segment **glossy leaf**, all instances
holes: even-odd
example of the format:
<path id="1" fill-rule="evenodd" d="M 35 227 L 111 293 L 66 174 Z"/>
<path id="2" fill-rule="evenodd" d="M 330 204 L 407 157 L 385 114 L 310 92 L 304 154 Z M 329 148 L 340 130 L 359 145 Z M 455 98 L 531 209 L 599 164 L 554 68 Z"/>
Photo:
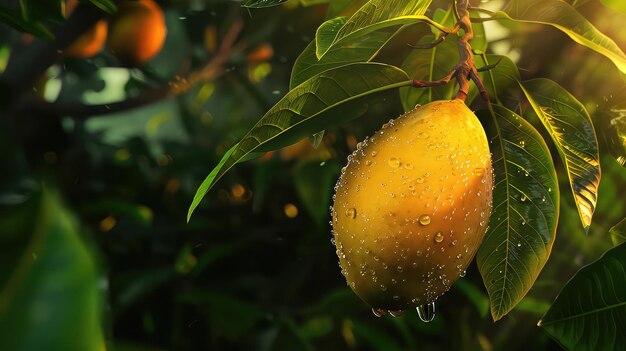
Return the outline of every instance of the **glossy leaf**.
<path id="1" fill-rule="evenodd" d="M 117 12 L 117 6 L 114 1 L 110 0 L 87 0 L 95 6 L 106 12 L 110 14 L 113 14 Z"/>
<path id="2" fill-rule="evenodd" d="M 458 49 L 454 38 L 451 37 L 431 49 L 415 49 L 405 59 L 401 67 L 405 71 L 414 79 L 426 81 L 430 81 L 437 80 L 447 75 L 458 62 Z M 452 98 L 455 93 L 455 88 L 454 84 L 448 84 L 443 86 L 422 88 L 415 88 L 411 87 L 401 89 L 400 94 L 403 107 L 406 111 L 412 110 L 417 104 L 423 105 L 436 100 L 448 100 Z M 454 25 L 455 21 L 454 15 L 452 10 L 446 11 L 439 9 L 435 11 L 433 18 L 443 25 L 450 27 Z M 439 33 L 434 33 L 431 35 L 427 35 L 420 39 L 417 44 L 419 45 L 432 43 L 439 37 Z"/>
<path id="3" fill-rule="evenodd" d="M 105 348 L 101 324 L 101 311 L 102 303 L 98 285 L 99 276 L 93 256 L 81 237 L 80 228 L 69 211 L 61 205 L 58 194 L 50 190 L 44 190 L 41 196 L 30 201 L 36 202 L 37 206 L 28 207 L 26 212 L 17 213 L 17 220 L 31 225 L 2 228 L 6 231 L 0 234 L 3 241 L 8 237 L 27 239 L 28 243 L 19 254 L 19 259 L 12 265 L 13 271 L 0 293 L 0 350 L 90 350 L 99 351 Z M 29 228 L 27 232 L 12 233 L 12 230 L 21 230 Z"/>
<path id="4" fill-rule="evenodd" d="M 250 153 L 274 150 L 293 143 L 313 133 L 317 133 L 327 127 L 353 118 L 367 108 L 367 102 L 380 93 L 411 84 L 405 72 L 394 66 L 375 63 L 358 63 L 344 66 L 321 73 L 303 83 L 292 90 L 264 115 L 250 131 L 222 159 L 200 186 L 189 209 L 188 219 L 204 196 L 220 177 L 236 164 L 243 161 Z"/>
<path id="5" fill-rule="evenodd" d="M 589 48 L 603 55 L 612 61 L 622 73 L 626 73 L 626 55 L 612 39 L 605 35 L 596 28 L 587 20 L 573 7 L 565 1 L 557 0 L 513 0 L 501 11 L 494 13 L 494 18 L 508 18 L 516 21 L 549 25 L 560 30 L 576 42 Z"/>
<path id="6" fill-rule="evenodd" d="M 390 27 L 415 23 L 419 21 L 423 21 L 440 28 L 442 27 L 427 17 L 423 15 L 430 4 L 432 0 L 370 0 L 353 15 L 337 33 L 331 44 L 327 46 L 317 47 L 316 52 L 317 58 L 320 59 L 327 53 L 332 46 L 337 45 L 341 42 L 349 42 L 354 40 L 359 37 L 378 30 Z"/>
<path id="7" fill-rule="evenodd" d="M 565 348 L 571 350 L 619 350 L 626 344 L 626 330 L 624 326 L 626 322 L 626 244 L 621 244 L 605 253 L 601 258 L 578 271 L 562 290 L 548 311 L 541 320 L 538 325 Z"/>
<path id="8" fill-rule="evenodd" d="M 315 43 L 317 50 L 320 50 L 324 52 L 328 51 L 329 48 L 337 34 L 346 23 L 347 21 L 347 17 L 338 17 L 326 21 L 318 27 L 315 37 Z"/>
<path id="9" fill-rule="evenodd" d="M 0 21 L 5 23 L 20 31 L 29 33 L 33 35 L 41 38 L 50 39 L 54 39 L 54 35 L 40 22 L 29 22 L 24 20 L 20 12 L 15 10 L 3 7 L 0 6 Z"/>
<path id="10" fill-rule="evenodd" d="M 598 189 L 601 176 L 601 172 L 597 138 L 593 124 L 587 110 L 573 95 L 556 83 L 551 80 L 539 78 L 519 83 L 533 109 L 553 139 L 566 170 L 579 214 L 585 231 L 589 229 L 596 206 Z"/>
<path id="11" fill-rule="evenodd" d="M 488 54 L 488 55 L 477 55 L 475 58 L 476 64 L 479 68 L 494 64 L 497 64 L 495 68 L 479 74 L 491 99 L 507 106 L 518 101 L 516 96 L 511 98 L 510 91 L 513 87 L 517 90 L 520 74 L 516 65 L 506 56 Z"/>
<path id="12" fill-rule="evenodd" d="M 624 242 L 626 242 L 626 218 L 625 218 L 610 229 L 609 232 L 614 245 L 618 245 Z"/>
<path id="13" fill-rule="evenodd" d="M 292 70 L 290 85 L 290 90 L 317 74 L 337 67 L 352 63 L 371 61 L 385 45 L 400 29 L 392 28 L 391 29 L 376 31 L 360 37 L 354 41 L 349 43 L 344 43 L 333 46 L 319 61 L 316 55 L 316 44 L 315 40 L 311 42 L 299 56 L 296 61 Z"/>
<path id="14" fill-rule="evenodd" d="M 558 185 L 554 165 L 548 149 L 540 134 L 525 120 L 513 112 L 501 106 L 494 105 L 493 131 L 489 132 L 494 177 L 493 207 L 487 233 L 477 255 L 477 263 L 490 298 L 493 320 L 499 320 L 518 304 L 532 286 L 549 257 L 555 237 L 556 226 L 558 221 L 559 200 Z"/>
<path id="15" fill-rule="evenodd" d="M 275 6 L 279 5 L 288 1 L 289 0 L 247 0 L 243 6 L 243 7 L 252 8 L 263 8 Z"/>

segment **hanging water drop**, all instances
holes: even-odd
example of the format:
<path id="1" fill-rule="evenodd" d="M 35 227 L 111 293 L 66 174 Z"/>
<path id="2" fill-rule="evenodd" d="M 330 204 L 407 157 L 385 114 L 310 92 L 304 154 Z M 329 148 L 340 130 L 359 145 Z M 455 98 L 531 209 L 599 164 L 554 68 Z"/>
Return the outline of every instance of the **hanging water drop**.
<path id="1" fill-rule="evenodd" d="M 388 312 L 391 316 L 395 318 L 398 317 L 399 317 L 403 315 L 404 311 L 400 310 L 396 310 L 396 311 L 389 310 Z"/>
<path id="2" fill-rule="evenodd" d="M 435 302 L 432 302 L 427 305 L 422 305 L 417 307 L 417 312 L 419 317 L 421 321 L 427 323 L 433 321 L 435 317 Z"/>
<path id="3" fill-rule="evenodd" d="M 372 313 L 377 317 L 383 317 L 387 312 L 385 310 L 381 309 L 372 308 Z"/>

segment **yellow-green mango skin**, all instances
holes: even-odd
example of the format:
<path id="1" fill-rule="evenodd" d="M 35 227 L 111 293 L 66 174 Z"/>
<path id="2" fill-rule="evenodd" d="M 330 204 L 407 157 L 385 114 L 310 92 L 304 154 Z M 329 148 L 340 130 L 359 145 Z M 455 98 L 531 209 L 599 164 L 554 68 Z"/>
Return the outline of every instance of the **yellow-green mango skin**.
<path id="1" fill-rule="evenodd" d="M 477 118 L 461 100 L 433 102 L 417 108 L 386 124 L 372 137 L 361 143 L 350 157 L 337 184 L 332 213 L 333 234 L 342 271 L 349 285 L 359 297 L 375 309 L 398 311 L 433 302 L 446 291 L 465 271 L 477 251 L 486 231 L 492 205 L 492 190 L 493 180 L 490 151 L 484 130 Z"/>

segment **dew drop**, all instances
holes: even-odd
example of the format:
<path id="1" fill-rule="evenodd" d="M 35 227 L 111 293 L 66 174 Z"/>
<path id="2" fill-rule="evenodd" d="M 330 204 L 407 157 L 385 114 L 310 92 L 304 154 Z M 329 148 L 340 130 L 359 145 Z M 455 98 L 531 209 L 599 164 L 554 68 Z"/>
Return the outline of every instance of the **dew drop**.
<path id="1" fill-rule="evenodd" d="M 485 171 L 484 168 L 477 168 L 474 170 L 474 174 L 478 176 L 483 176 Z"/>
<path id="2" fill-rule="evenodd" d="M 348 218 L 355 219 L 357 215 L 357 210 L 354 208 L 348 208 L 345 213 Z"/>
<path id="3" fill-rule="evenodd" d="M 420 177 L 419 177 L 415 179 L 416 183 L 420 184 L 424 183 L 424 178 Z"/>
<path id="4" fill-rule="evenodd" d="M 399 317 L 403 315 L 404 311 L 400 310 L 396 310 L 396 311 L 389 310 L 388 312 L 391 316 L 395 318 L 398 317 Z"/>
<path id="5" fill-rule="evenodd" d="M 393 157 L 389 159 L 388 164 L 391 168 L 399 168 L 401 164 L 400 160 L 398 158 L 394 157 Z"/>
<path id="6" fill-rule="evenodd" d="M 370 166 L 372 163 L 372 161 L 370 160 L 366 160 L 365 163 L 366 166 Z"/>
<path id="7" fill-rule="evenodd" d="M 466 276 L 466 270 L 463 270 L 460 274 L 459 276 L 462 278 Z"/>
<path id="8" fill-rule="evenodd" d="M 434 238 L 435 242 L 440 243 L 444 240 L 444 236 L 442 232 L 437 232 Z"/>
<path id="9" fill-rule="evenodd" d="M 386 291 L 387 289 L 387 287 L 385 285 L 381 284 L 380 287 L 381 291 Z"/>
<path id="10" fill-rule="evenodd" d="M 522 148 L 526 147 L 525 146 L 525 141 L 521 140 L 519 143 L 519 146 Z"/>
<path id="11" fill-rule="evenodd" d="M 385 310 L 381 309 L 372 308 L 372 313 L 377 317 L 383 317 L 387 312 Z"/>
<path id="12" fill-rule="evenodd" d="M 435 302 L 432 302 L 427 305 L 422 305 L 417 307 L 418 318 L 419 317 L 421 321 L 427 323 L 433 321 L 435 317 Z"/>
<path id="13" fill-rule="evenodd" d="M 419 217 L 419 222 L 420 224 L 426 226 L 424 225 L 429 225 L 431 223 L 431 219 L 430 216 L 426 215 L 423 215 Z"/>
<path id="14" fill-rule="evenodd" d="M 527 197 L 524 195 L 521 196 L 521 201 L 523 202 L 527 200 Z"/>
<path id="15" fill-rule="evenodd" d="M 376 152 L 378 151 L 372 151 L 371 153 L 371 157 L 376 157 L 378 153 Z"/>
<path id="16" fill-rule="evenodd" d="M 404 163 L 404 168 L 408 170 L 412 170 L 414 168 L 412 164 L 410 163 L 406 163 L 405 165 Z"/>

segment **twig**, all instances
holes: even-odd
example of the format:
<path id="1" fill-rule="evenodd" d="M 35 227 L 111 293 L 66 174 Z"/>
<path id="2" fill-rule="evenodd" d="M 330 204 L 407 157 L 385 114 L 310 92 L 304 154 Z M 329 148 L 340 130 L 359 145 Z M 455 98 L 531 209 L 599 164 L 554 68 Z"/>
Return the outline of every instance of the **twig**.
<path id="1" fill-rule="evenodd" d="M 478 71 L 475 65 L 474 55 L 471 45 L 469 41 L 473 39 L 474 35 L 468 10 L 469 0 L 457 0 L 455 9 L 458 21 L 455 27 L 464 31 L 464 35 L 460 36 L 457 42 L 459 53 L 459 62 L 446 76 L 439 80 L 433 81 L 427 81 L 415 80 L 411 83 L 413 87 L 429 87 L 445 85 L 455 78 L 459 86 L 459 90 L 455 98 L 465 101 L 469 91 L 469 84 L 470 80 L 474 82 L 478 88 L 481 96 L 486 103 L 490 106 L 490 99 L 483 83 L 478 75 Z"/>
<path id="2" fill-rule="evenodd" d="M 183 92 L 188 91 L 191 87 L 200 82 L 213 80 L 214 79 L 226 72 L 225 65 L 230 57 L 236 41 L 243 28 L 243 22 L 240 18 L 233 22 L 228 31 L 225 35 L 216 54 L 204 67 L 197 71 L 192 72 L 187 78 L 180 78 L 176 81 L 171 83 L 171 93 L 177 95 Z"/>

